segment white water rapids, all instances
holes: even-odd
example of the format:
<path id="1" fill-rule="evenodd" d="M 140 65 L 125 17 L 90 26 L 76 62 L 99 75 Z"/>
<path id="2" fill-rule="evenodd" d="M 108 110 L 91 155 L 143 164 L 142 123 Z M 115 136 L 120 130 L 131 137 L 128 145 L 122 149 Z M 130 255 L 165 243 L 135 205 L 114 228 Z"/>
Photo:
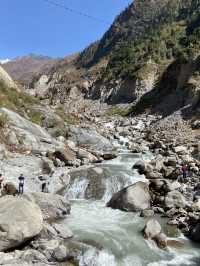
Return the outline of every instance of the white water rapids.
<path id="1" fill-rule="evenodd" d="M 154 243 L 149 242 L 144 239 L 141 232 L 145 224 L 145 220 L 134 213 L 128 213 L 105 207 L 107 201 L 111 198 L 112 194 L 120 189 L 125 185 L 129 185 L 139 180 L 144 180 L 144 176 L 140 176 L 131 170 L 132 165 L 140 158 L 146 159 L 150 158 L 149 155 L 139 155 L 129 153 L 124 151 L 116 159 L 100 165 L 110 170 L 110 178 L 106 180 L 104 197 L 100 201 L 90 200 L 84 200 L 84 190 L 86 189 L 88 181 L 79 179 L 74 181 L 70 188 L 70 194 L 72 199 L 72 211 L 70 216 L 65 222 L 73 231 L 76 239 L 84 243 L 91 244 L 94 248 L 88 249 L 80 258 L 79 266 L 173 266 L 177 265 L 184 266 L 188 265 L 193 266 L 200 266 L 199 246 L 192 244 L 189 240 L 185 240 L 185 246 L 179 249 L 169 248 L 166 250 L 161 250 L 156 247 Z M 114 181 L 114 176 L 124 172 L 125 182 L 120 183 L 120 178 Z"/>

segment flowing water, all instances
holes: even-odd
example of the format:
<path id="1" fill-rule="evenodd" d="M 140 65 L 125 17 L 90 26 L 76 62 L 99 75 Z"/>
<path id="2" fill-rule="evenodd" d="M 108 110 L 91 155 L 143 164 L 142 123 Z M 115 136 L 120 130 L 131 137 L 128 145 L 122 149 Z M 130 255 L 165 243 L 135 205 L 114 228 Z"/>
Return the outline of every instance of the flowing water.
<path id="1" fill-rule="evenodd" d="M 137 214 L 124 212 L 105 207 L 105 203 L 109 200 L 114 192 L 118 191 L 121 186 L 128 185 L 139 180 L 145 180 L 144 176 L 140 176 L 131 170 L 132 165 L 140 158 L 147 160 L 150 159 L 150 155 L 131 154 L 127 150 L 120 153 L 118 158 L 100 165 L 109 169 L 110 173 L 110 178 L 105 180 L 105 193 L 101 200 L 84 200 L 84 191 L 86 187 L 83 180 L 79 180 L 74 187 L 71 187 L 72 207 L 72 212 L 66 223 L 73 231 L 76 239 L 85 243 L 90 244 L 95 248 L 91 248 L 80 257 L 80 266 L 170 266 L 179 265 L 184 266 L 188 265 L 195 266 L 200 266 L 199 246 L 194 245 L 189 240 L 184 239 L 185 245 L 181 249 L 170 248 L 163 250 L 158 249 L 153 242 L 146 241 L 143 237 L 141 233 L 145 223 L 144 219 Z M 124 173 L 125 183 L 121 184 L 121 178 L 114 181 L 114 176 L 119 176 L 119 173 Z M 74 200 L 78 196 L 79 199 Z M 74 194 L 72 193 L 74 189 Z"/>

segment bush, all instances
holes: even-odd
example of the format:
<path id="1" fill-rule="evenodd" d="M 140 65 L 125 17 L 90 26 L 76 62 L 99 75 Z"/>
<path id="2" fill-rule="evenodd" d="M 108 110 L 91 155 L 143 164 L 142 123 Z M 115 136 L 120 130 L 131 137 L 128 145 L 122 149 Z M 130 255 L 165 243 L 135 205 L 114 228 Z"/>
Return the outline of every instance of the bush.
<path id="1" fill-rule="evenodd" d="M 9 120 L 7 115 L 3 113 L 1 113 L 0 116 L 0 128 L 4 128 L 8 123 L 8 119 Z"/>

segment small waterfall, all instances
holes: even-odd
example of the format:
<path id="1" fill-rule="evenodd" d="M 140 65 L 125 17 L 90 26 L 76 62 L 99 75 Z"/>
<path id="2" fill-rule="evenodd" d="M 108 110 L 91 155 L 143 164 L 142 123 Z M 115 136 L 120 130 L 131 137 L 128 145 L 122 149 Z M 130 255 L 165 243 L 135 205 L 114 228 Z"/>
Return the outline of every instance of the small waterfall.
<path id="1" fill-rule="evenodd" d="M 81 199 L 98 200 L 102 200 L 105 202 L 109 201 L 113 194 L 130 185 L 138 181 L 146 181 L 144 175 L 139 175 L 136 171 L 132 169 L 133 164 L 138 160 L 142 158 L 142 154 L 135 154 L 126 152 L 120 154 L 117 158 L 107 162 L 93 166 L 82 168 L 83 169 L 73 170 L 70 174 L 71 177 L 69 186 L 65 189 L 65 196 L 69 199 Z"/>
<path id="2" fill-rule="evenodd" d="M 89 180 L 85 179 L 79 180 L 80 179 L 76 179 L 69 188 L 67 192 L 67 198 L 70 199 L 84 199 L 85 197 L 85 192 L 89 184 Z"/>

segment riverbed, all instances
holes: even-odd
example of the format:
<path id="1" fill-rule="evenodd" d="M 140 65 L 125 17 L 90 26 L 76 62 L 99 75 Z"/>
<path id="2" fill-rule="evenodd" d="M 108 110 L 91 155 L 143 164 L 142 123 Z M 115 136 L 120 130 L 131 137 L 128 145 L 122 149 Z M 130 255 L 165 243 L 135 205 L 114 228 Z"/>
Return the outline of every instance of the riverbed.
<path id="1" fill-rule="evenodd" d="M 107 167 L 110 171 L 110 180 L 115 180 L 115 182 L 107 182 L 104 197 L 100 200 L 84 200 L 84 191 L 78 191 L 85 189 L 81 184 L 82 180 L 79 180 L 76 186 L 71 187 L 72 212 L 66 223 L 71 228 L 74 233 L 76 241 L 77 240 L 95 247 L 90 249 L 80 257 L 80 266 L 172 266 L 179 265 L 184 266 L 188 265 L 193 266 L 200 266 L 199 244 L 198 246 L 182 236 L 180 237 L 184 243 L 184 247 L 178 248 L 169 248 L 162 250 L 157 247 L 154 242 L 146 241 L 141 232 L 145 224 L 145 219 L 140 217 L 138 213 L 129 213 L 111 209 L 106 207 L 106 202 L 111 198 L 112 194 L 118 191 L 121 186 L 119 183 L 121 179 L 114 178 L 123 172 L 126 179 L 125 185 L 129 185 L 141 180 L 147 182 L 144 177 L 139 175 L 131 169 L 133 164 L 139 159 L 151 160 L 151 154 L 133 154 L 126 150 L 121 150 L 118 157 L 111 161 L 101 164 L 101 167 Z"/>

